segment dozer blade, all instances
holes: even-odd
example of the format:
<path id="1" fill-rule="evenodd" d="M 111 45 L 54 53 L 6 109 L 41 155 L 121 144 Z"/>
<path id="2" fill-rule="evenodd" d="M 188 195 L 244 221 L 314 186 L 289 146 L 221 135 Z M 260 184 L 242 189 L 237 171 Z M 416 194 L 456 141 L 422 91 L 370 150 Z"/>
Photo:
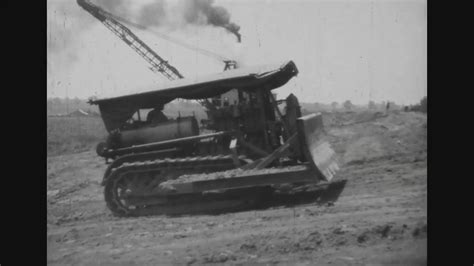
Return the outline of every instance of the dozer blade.
<path id="1" fill-rule="evenodd" d="M 322 179 L 329 182 L 333 177 L 339 168 L 336 154 L 328 142 L 324 140 L 325 135 L 322 116 L 319 112 L 318 114 L 310 114 L 297 119 L 297 127 L 300 144 L 301 149 L 306 159 L 317 174 L 319 179 Z"/>

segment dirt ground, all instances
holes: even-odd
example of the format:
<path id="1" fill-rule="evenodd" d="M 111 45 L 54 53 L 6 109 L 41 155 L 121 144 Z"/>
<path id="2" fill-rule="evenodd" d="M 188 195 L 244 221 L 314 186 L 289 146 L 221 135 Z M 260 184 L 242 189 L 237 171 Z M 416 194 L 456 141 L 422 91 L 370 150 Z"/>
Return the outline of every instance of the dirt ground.
<path id="1" fill-rule="evenodd" d="M 224 264 L 338 265 L 378 265 L 382 264 L 415 265 L 425 265 L 427 256 L 427 143 L 426 114 L 394 112 L 387 116 L 380 113 L 362 113 L 349 113 L 325 114 L 325 123 L 328 139 L 339 156 L 342 168 L 335 179 L 347 179 L 346 187 L 336 202 L 323 204 L 311 203 L 288 207 L 278 206 L 261 210 L 252 210 L 216 215 L 185 215 L 177 217 L 156 216 L 133 218 L 119 218 L 112 216 L 103 199 L 103 189 L 100 184 L 105 167 L 104 160 L 96 156 L 94 151 L 51 157 L 47 158 L 47 260 L 50 265 L 80 265 L 115 264 L 123 265 L 202 264 L 216 263 Z"/>

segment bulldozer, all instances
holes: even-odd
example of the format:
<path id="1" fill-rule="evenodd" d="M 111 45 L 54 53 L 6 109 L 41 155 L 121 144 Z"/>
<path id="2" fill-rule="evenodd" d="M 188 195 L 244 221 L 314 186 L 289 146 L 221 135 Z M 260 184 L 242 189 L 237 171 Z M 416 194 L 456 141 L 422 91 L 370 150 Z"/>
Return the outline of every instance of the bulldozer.
<path id="1" fill-rule="evenodd" d="M 277 100 L 273 90 L 284 85 L 299 73 L 296 64 L 291 60 L 271 65 L 238 68 L 235 61 L 225 60 L 225 72 L 189 79 L 185 78 L 181 73 L 158 55 L 118 20 L 122 20 L 86 0 L 77 0 L 78 4 L 101 22 L 148 62 L 152 71 L 162 74 L 172 80 L 151 90 L 102 98 L 92 98 L 89 103 L 98 106 L 108 135 L 105 140 L 97 145 L 96 152 L 108 165 L 103 177 L 104 195 L 107 206 L 115 216 L 136 216 L 152 214 L 175 214 L 235 209 L 258 202 L 286 186 L 301 188 L 310 185 L 322 185 L 323 189 L 331 190 L 334 177 L 339 169 L 338 158 L 325 138 L 322 114 L 303 115 L 297 97 L 291 94 L 284 99 Z M 163 112 L 166 105 L 179 99 L 199 101 L 208 118 L 198 120 L 195 115 L 171 117 Z M 337 189 L 341 190 L 345 183 L 337 183 Z"/>
<path id="2" fill-rule="evenodd" d="M 168 83 L 166 87 L 140 93 L 93 100 L 90 104 L 97 104 L 109 135 L 105 141 L 97 145 L 97 154 L 111 162 L 105 172 L 102 183 L 108 208 L 117 216 L 142 215 L 148 213 L 174 213 L 234 207 L 247 201 L 246 195 L 255 194 L 259 195 L 278 185 L 330 183 L 339 168 L 336 155 L 324 137 L 324 130 L 321 113 L 302 116 L 298 99 L 292 94 L 282 100 L 275 99 L 272 91 L 288 82 L 298 71 L 294 62 L 288 61 L 280 64 L 261 67 L 235 69 L 197 79 L 183 79 Z M 178 98 L 185 99 L 208 99 L 207 119 L 199 121 L 193 116 L 166 117 L 166 121 L 154 121 L 139 114 L 164 105 Z"/>

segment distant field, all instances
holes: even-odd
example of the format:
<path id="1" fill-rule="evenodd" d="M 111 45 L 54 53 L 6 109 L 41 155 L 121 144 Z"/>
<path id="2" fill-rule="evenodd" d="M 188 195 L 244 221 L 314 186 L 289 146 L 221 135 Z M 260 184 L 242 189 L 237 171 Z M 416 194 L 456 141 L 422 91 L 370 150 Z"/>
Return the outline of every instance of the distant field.
<path id="1" fill-rule="evenodd" d="M 94 149 L 98 142 L 102 140 L 106 137 L 107 133 L 100 117 L 47 117 L 47 155 L 52 156 L 80 152 L 87 150 Z"/>

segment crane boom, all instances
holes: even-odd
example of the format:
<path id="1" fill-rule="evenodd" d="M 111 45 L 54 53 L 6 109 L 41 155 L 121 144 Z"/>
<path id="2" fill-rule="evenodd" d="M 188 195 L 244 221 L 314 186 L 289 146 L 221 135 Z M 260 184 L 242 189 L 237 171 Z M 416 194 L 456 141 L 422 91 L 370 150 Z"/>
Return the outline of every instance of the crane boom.
<path id="1" fill-rule="evenodd" d="M 77 0 L 78 5 L 84 9 L 100 21 L 110 30 L 146 60 L 151 66 L 150 68 L 153 72 L 162 74 L 170 80 L 180 79 L 184 77 L 178 70 L 157 54 L 134 34 L 131 30 L 116 20 L 113 15 L 87 0 Z"/>

